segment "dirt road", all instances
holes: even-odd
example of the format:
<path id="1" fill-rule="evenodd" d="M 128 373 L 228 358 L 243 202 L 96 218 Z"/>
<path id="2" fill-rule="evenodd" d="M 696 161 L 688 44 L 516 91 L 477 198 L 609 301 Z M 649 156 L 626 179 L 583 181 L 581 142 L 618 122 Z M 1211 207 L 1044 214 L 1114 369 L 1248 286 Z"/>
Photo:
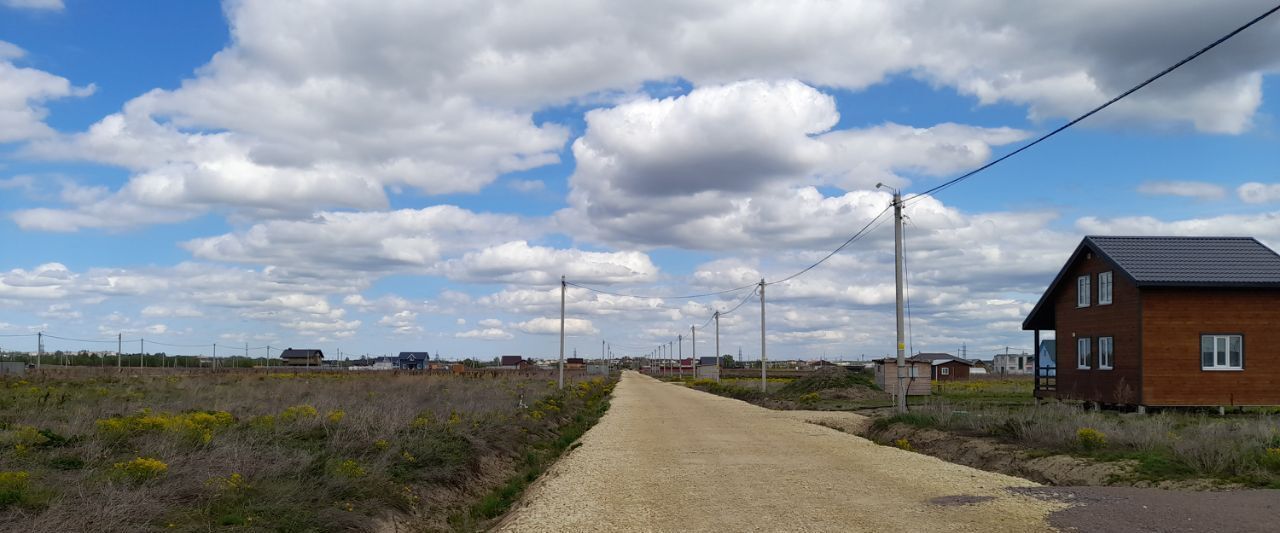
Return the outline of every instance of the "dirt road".
<path id="1" fill-rule="evenodd" d="M 1050 530 L 1046 518 L 1065 504 L 1012 493 L 1005 488 L 1034 486 L 1029 481 L 952 464 L 927 456 L 878 445 L 847 433 L 805 422 L 806 418 L 823 418 L 832 424 L 858 424 L 858 415 L 774 411 L 665 383 L 629 371 L 615 390 L 611 411 L 582 439 L 582 445 L 560 460 L 498 529 L 502 531 L 947 531 L 1017 532 Z"/>

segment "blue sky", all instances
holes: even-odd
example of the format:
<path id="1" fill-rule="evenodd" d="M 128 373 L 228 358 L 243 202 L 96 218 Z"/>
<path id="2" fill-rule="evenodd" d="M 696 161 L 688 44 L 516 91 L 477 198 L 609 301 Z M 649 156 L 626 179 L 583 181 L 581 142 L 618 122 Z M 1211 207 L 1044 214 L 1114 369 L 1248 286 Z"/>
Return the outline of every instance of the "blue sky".
<path id="1" fill-rule="evenodd" d="M 0 335 L 45 331 L 86 340 L 124 336 L 180 344 L 312 346 L 358 354 L 426 349 L 449 357 L 555 353 L 559 275 L 605 290 L 656 298 L 619 298 L 571 290 L 571 346 L 595 353 L 602 339 L 641 353 L 747 295 L 683 300 L 660 297 L 713 291 L 792 273 L 825 254 L 885 206 L 878 180 L 918 192 L 1000 155 L 1109 97 L 1260 12 L 1261 1 L 1211 11 L 1192 3 L 1149 3 L 1160 32 L 1136 10 L 1091 27 L 1098 8 L 1077 5 L 1049 17 L 1003 18 L 998 10 L 860 2 L 880 9 L 840 9 L 805 2 L 742 6 L 732 2 L 638 18 L 622 9 L 583 9 L 576 25 L 539 16 L 546 8 L 477 3 L 438 6 L 316 4 L 301 14 L 269 2 L 143 2 L 119 4 L 54 0 L 36 8 L 0 3 L 0 96 L 0 140 Z M 1080 237 L 1086 233 L 1247 234 L 1280 246 L 1280 137 L 1277 130 L 1278 23 L 1269 21 L 1094 119 L 914 207 L 908 214 L 913 288 L 913 345 L 918 349 L 988 351 L 1031 343 L 1017 325 Z M 888 225 L 811 274 L 770 289 L 770 351 L 780 357 L 878 356 L 892 350 L 892 275 Z M 740 310 L 724 324 L 725 352 L 758 354 L 758 317 Z M 0 347 L 30 350 L 25 337 L 9 337 Z M 55 341 L 50 348 L 96 348 L 94 343 Z M 947 14 L 921 20 L 913 8 Z"/>

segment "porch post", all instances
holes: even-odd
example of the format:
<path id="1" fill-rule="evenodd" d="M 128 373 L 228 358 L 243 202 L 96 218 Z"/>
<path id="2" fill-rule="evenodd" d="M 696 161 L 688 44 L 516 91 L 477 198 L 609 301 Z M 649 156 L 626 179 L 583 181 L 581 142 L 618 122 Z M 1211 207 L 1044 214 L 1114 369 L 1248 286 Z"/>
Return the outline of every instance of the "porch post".
<path id="1" fill-rule="evenodd" d="M 1034 392 L 1040 392 L 1041 375 L 1040 346 L 1040 329 L 1034 329 L 1034 342 L 1033 346 L 1034 354 Z"/>

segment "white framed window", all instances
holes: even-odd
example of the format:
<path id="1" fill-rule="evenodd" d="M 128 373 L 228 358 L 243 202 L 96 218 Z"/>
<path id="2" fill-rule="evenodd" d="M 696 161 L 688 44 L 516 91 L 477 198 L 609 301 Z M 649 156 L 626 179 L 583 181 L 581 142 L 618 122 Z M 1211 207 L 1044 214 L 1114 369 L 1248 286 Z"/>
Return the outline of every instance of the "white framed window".
<path id="1" fill-rule="evenodd" d="M 1077 289 L 1077 307 L 1086 307 L 1090 306 L 1090 275 L 1084 275 L 1079 277 L 1078 276 Z"/>
<path id="2" fill-rule="evenodd" d="M 1203 370 L 1243 370 L 1243 335 L 1224 334 L 1226 335 L 1201 335 L 1201 354 Z"/>
<path id="3" fill-rule="evenodd" d="M 945 376 L 951 375 L 950 374 L 950 368 L 945 367 L 941 367 L 940 370 L 940 375 Z"/>
<path id="4" fill-rule="evenodd" d="M 1089 369 L 1090 367 L 1091 345 L 1090 338 L 1084 337 L 1077 338 L 1077 365 L 1078 369 Z"/>
<path id="5" fill-rule="evenodd" d="M 1108 305 L 1112 303 L 1113 299 L 1113 275 L 1111 271 L 1098 274 L 1098 305 Z"/>
<path id="6" fill-rule="evenodd" d="M 1113 337 L 1098 337 L 1098 369 L 1109 370 L 1113 368 L 1114 360 L 1113 352 L 1114 346 L 1114 342 Z"/>
<path id="7" fill-rule="evenodd" d="M 919 367 L 913 365 L 909 367 L 909 378 L 915 378 L 919 377 Z"/>

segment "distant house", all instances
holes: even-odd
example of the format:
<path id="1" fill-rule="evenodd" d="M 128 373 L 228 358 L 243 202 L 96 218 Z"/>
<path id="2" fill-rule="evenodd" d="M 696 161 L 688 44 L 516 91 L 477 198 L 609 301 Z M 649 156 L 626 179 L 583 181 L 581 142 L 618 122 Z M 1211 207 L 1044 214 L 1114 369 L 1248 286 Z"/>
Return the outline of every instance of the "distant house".
<path id="1" fill-rule="evenodd" d="M 1078 245 L 1022 325 L 1024 330 L 1034 331 L 1037 347 L 1041 330 L 1055 330 L 1053 379 L 1037 376 L 1036 396 L 1142 406 L 1219 406 L 1280 405 L 1280 287 L 1280 256 L 1254 239 L 1235 237 L 1087 237 Z"/>
<path id="2" fill-rule="evenodd" d="M 564 364 L 564 369 L 584 369 L 586 366 L 586 362 L 584 358 L 573 357 L 569 358 L 566 358 Z"/>
<path id="3" fill-rule="evenodd" d="M 533 363 L 522 356 L 516 355 L 505 355 L 500 357 L 500 363 L 499 368 L 504 369 L 515 370 L 528 368 Z"/>
<path id="4" fill-rule="evenodd" d="M 945 353 L 920 353 L 909 358 L 914 361 L 926 362 L 930 363 L 930 379 L 937 381 L 965 380 L 969 379 L 971 369 L 976 363 Z"/>
<path id="5" fill-rule="evenodd" d="M 1056 377 L 1056 340 L 1042 340 L 1038 349 L 1038 366 L 1039 370 L 1038 377 Z"/>
<path id="6" fill-rule="evenodd" d="M 321 366 L 324 357 L 322 351 L 318 349 L 298 349 L 288 348 L 282 352 L 280 357 L 284 362 L 284 366 Z"/>
<path id="7" fill-rule="evenodd" d="M 398 369 L 407 370 L 419 370 L 426 369 L 431 355 L 427 352 L 399 352 L 396 363 Z"/>
<path id="8" fill-rule="evenodd" d="M 1025 354 L 998 354 L 993 357 L 992 366 L 992 373 L 999 376 L 1016 375 L 1030 375 L 1033 371 L 1035 367 L 1035 355 Z"/>
<path id="9" fill-rule="evenodd" d="M 717 366 L 718 362 L 717 357 L 713 356 L 706 356 L 698 358 L 698 366 Z"/>
<path id="10" fill-rule="evenodd" d="M 906 386 L 907 396 L 927 395 L 931 394 L 931 363 L 927 361 L 914 360 L 909 358 L 905 361 L 904 376 L 907 381 Z M 898 371 L 896 358 L 882 358 L 874 361 L 875 365 L 875 374 L 876 384 L 891 395 L 896 395 L 898 388 Z"/>

